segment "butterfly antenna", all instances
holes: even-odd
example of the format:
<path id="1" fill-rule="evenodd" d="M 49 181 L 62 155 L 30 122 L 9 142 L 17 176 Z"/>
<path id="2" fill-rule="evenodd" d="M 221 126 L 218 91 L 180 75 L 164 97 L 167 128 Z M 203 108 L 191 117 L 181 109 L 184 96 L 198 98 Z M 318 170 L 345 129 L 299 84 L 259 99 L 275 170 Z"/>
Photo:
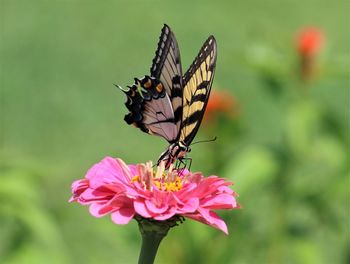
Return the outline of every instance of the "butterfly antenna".
<path id="1" fill-rule="evenodd" d="M 203 140 L 192 143 L 191 146 L 195 144 L 207 142 L 212 142 L 217 140 L 217 139 L 216 135 L 213 139 L 207 140 Z"/>
<path id="2" fill-rule="evenodd" d="M 124 92 L 125 92 L 129 91 L 122 88 L 122 87 L 117 84 L 112 84 L 119 89 Z"/>

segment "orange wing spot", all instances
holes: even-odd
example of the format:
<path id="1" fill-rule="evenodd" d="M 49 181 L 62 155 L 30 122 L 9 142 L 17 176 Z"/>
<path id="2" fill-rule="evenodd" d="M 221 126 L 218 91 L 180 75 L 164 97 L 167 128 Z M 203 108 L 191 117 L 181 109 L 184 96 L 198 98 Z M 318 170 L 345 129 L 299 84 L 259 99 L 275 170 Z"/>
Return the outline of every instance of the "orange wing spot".
<path id="1" fill-rule="evenodd" d="M 149 88 L 152 86 L 152 82 L 150 78 L 144 85 L 144 87 L 148 89 Z"/>
<path id="2" fill-rule="evenodd" d="M 163 86 L 160 82 L 156 87 L 157 92 L 161 93 L 163 90 Z"/>

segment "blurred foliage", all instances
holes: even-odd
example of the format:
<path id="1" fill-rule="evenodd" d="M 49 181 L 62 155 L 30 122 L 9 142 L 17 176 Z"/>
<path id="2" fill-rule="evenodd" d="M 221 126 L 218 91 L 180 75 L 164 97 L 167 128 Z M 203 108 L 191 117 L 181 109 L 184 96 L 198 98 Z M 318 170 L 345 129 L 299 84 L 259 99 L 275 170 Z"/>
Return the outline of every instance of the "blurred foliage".
<path id="1" fill-rule="evenodd" d="M 239 115 L 220 115 L 214 123 L 204 123 L 196 139 L 219 137 L 216 142 L 193 146 L 193 169 L 230 178 L 234 183 L 242 209 L 221 214 L 229 225 L 230 235 L 226 236 L 216 230 L 189 220 L 179 227 L 173 229 L 161 245 L 156 263 L 350 263 L 349 170 L 349 71 L 350 65 L 348 15 L 350 9 L 349 2 L 344 0 L 335 1 L 309 0 L 298 3 L 290 0 L 197 2 L 181 1 L 90 1 L 0 0 L 0 84 L 1 88 L 0 211 L 0 263 L 136 263 L 140 245 L 140 239 L 135 221 L 127 226 L 114 226 L 108 218 L 96 219 L 90 216 L 86 208 L 68 202 L 71 181 L 82 177 L 89 167 L 106 155 L 117 156 L 131 163 L 155 160 L 166 145 L 165 141 L 144 134 L 123 122 L 125 96 L 117 91 L 112 82 L 125 86 L 148 72 L 162 25 L 167 22 L 178 37 L 184 68 L 188 66 L 208 34 L 214 34 L 218 42 L 218 59 L 213 91 L 222 89 L 232 93 L 239 105 Z M 315 61 L 316 70 L 312 79 L 303 82 L 299 75 L 299 58 L 295 48 L 295 34 L 303 25 L 316 25 L 325 32 L 326 45 Z"/>

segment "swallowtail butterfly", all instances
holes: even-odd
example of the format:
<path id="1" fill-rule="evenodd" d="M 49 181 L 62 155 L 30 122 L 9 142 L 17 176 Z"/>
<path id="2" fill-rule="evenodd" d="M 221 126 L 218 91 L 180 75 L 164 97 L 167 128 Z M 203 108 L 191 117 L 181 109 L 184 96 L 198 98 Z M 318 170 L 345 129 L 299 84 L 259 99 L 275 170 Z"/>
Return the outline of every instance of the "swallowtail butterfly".
<path id="1" fill-rule="evenodd" d="M 215 69 L 217 54 L 217 47 L 215 38 L 211 36 L 205 41 L 197 56 L 187 71 L 183 75 L 180 57 L 180 53 L 175 36 L 169 26 L 165 25 L 162 29 L 158 45 L 149 74 L 140 79 L 135 78 L 134 85 L 128 86 L 129 90 L 123 90 L 127 96 L 127 100 L 125 104 L 129 112 L 124 119 L 128 124 L 132 124 L 139 128 L 144 132 L 160 136 L 167 140 L 170 144 L 166 150 L 160 155 L 158 162 L 165 161 L 165 167 L 167 168 L 177 160 L 181 160 L 185 158 L 186 153 L 190 152 L 190 145 L 194 138 L 200 126 L 208 101 L 212 85 Z"/>

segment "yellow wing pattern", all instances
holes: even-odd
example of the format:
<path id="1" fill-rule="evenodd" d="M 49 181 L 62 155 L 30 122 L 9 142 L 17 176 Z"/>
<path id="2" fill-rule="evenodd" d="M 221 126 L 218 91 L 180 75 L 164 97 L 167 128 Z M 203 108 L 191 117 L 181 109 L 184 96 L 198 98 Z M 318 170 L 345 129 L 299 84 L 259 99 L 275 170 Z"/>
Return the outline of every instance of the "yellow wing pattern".
<path id="1" fill-rule="evenodd" d="M 217 55 L 217 48 L 215 38 L 211 35 L 203 45 L 199 53 L 190 67 L 183 77 L 184 88 L 183 89 L 183 107 L 182 118 L 179 141 L 184 141 L 186 145 L 190 145 L 198 130 L 203 117 L 208 100 L 213 80 Z"/>

